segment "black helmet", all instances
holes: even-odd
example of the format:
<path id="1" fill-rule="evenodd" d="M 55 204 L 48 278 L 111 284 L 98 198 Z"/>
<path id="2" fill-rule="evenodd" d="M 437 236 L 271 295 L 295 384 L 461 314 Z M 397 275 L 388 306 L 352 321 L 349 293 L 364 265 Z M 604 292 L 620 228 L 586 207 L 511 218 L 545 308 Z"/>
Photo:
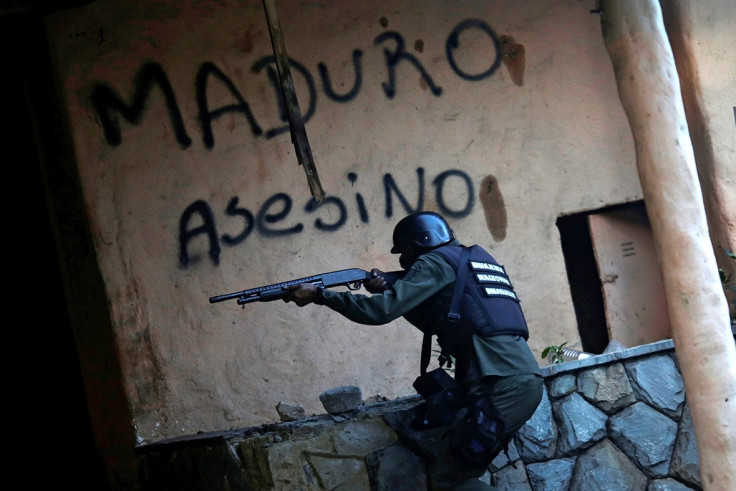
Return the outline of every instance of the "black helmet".
<path id="1" fill-rule="evenodd" d="M 449 242 L 455 238 L 452 230 L 444 218 L 437 213 L 424 211 L 411 214 L 399 221 L 395 227 L 393 234 L 393 246 L 390 253 L 400 253 L 402 246 L 410 244 L 420 249 L 431 249 Z"/>

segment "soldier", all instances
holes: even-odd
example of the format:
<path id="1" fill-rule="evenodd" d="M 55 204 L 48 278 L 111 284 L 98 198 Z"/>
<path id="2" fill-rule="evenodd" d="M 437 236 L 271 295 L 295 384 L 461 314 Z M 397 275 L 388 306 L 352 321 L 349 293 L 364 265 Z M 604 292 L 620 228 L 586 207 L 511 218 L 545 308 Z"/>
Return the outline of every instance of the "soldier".
<path id="1" fill-rule="evenodd" d="M 388 284 L 377 269 L 372 270 L 373 278 L 364 285 L 371 295 L 326 290 L 311 284 L 292 285 L 285 300 L 301 307 L 311 303 L 328 307 L 354 322 L 369 325 L 383 325 L 402 316 L 424 333 L 421 373 L 414 386 L 425 399 L 412 427 L 429 430 L 443 428 L 447 449 L 431 468 L 430 477 L 432 489 L 490 489 L 479 479 L 495 456 L 506 446 L 513 435 L 535 412 L 543 393 L 543 381 L 538 364 L 527 344 L 528 329 L 519 301 L 504 268 L 488 252 L 476 245 L 468 247 L 461 244 L 444 218 L 434 212 L 418 212 L 401 219 L 394 229 L 391 253 L 400 255 L 399 261 L 406 274 L 392 285 Z M 436 336 L 440 348 L 439 369 L 426 373 L 430 358 L 431 336 Z M 450 383 L 442 377 L 449 377 L 443 367 L 455 363 L 454 380 Z M 422 388 L 438 388 L 436 393 L 423 393 Z M 445 390 L 456 383 L 458 388 Z"/>

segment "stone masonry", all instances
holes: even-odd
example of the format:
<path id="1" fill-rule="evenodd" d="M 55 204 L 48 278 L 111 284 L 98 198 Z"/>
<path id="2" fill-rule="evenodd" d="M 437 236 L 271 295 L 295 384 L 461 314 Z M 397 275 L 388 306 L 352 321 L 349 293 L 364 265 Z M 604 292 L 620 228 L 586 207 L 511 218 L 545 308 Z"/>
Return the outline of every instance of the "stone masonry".
<path id="1" fill-rule="evenodd" d="M 542 368 L 547 390 L 537 411 L 515 437 L 507 452 L 499 455 L 482 478 L 500 490 L 612 490 L 673 491 L 702 489 L 696 444 L 687 400 L 672 340 L 664 341 Z M 410 491 L 430 489 L 426 470 L 433 456 L 418 449 L 411 441 L 422 437 L 406 431 L 406 422 L 421 399 L 416 396 L 389 401 L 363 402 L 358 387 L 341 387 L 327 392 L 320 397 L 328 413 L 295 420 L 293 408 L 281 415 L 284 422 L 246 429 L 202 434 L 142 445 L 137 450 L 141 461 L 143 489 L 155 490 L 279 490 Z"/>

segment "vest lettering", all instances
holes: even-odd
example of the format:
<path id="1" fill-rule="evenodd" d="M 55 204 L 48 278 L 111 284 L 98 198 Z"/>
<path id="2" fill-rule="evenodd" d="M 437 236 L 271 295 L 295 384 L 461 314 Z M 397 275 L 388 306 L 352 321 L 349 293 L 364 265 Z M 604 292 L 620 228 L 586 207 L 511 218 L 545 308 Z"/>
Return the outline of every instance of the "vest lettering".
<path id="1" fill-rule="evenodd" d="M 471 261 L 471 266 L 473 270 L 477 270 L 494 271 L 505 275 L 505 271 L 503 266 L 497 265 L 491 263 Z"/>
<path id="2" fill-rule="evenodd" d="M 476 278 L 479 283 L 496 283 L 506 285 L 511 287 L 510 281 L 505 277 L 497 275 L 485 274 L 476 273 Z"/>
<path id="3" fill-rule="evenodd" d="M 514 292 L 503 288 L 498 288 L 486 287 L 485 290 L 486 296 L 491 297 L 498 296 L 502 296 L 511 298 L 518 301 L 518 299 Z"/>

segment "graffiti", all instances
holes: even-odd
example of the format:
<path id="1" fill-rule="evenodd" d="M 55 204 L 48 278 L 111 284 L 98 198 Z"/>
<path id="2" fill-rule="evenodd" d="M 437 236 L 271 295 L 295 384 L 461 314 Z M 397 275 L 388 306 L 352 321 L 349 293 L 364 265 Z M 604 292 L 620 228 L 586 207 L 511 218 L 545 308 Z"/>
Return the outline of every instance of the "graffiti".
<path id="1" fill-rule="evenodd" d="M 392 196 L 395 194 L 397 198 L 407 212 L 407 213 L 411 213 L 419 211 L 423 209 L 424 191 L 424 168 L 417 168 L 417 175 L 418 188 L 417 197 L 417 202 L 416 206 L 412 207 L 407 200 L 396 184 L 392 175 L 388 173 L 384 175 L 383 182 L 384 186 L 385 202 L 386 215 L 390 217 L 393 215 L 393 203 Z"/>
<path id="2" fill-rule="evenodd" d="M 473 184 L 471 178 L 463 172 L 458 170 L 448 170 L 439 174 L 433 181 L 436 191 L 435 196 L 435 200 L 439 209 L 441 214 L 451 218 L 462 218 L 468 216 L 472 211 L 474 204 L 474 199 Z M 454 210 L 450 208 L 446 202 L 444 191 L 446 187 L 446 181 L 453 176 L 461 178 L 467 189 L 468 193 L 465 207 L 459 210 Z"/>
<path id="3" fill-rule="evenodd" d="M 257 61 L 253 66 L 251 71 L 254 73 L 260 72 L 263 68 L 267 68 L 268 77 L 275 94 L 276 99 L 279 101 L 279 113 L 281 121 L 286 122 L 279 127 L 266 131 L 265 136 L 268 139 L 278 135 L 289 131 L 288 120 L 288 111 L 281 95 L 280 86 L 277 72 L 273 67 L 276 63 L 275 57 L 271 56 L 267 56 Z M 314 82 L 312 76 L 304 66 L 288 57 L 289 65 L 293 71 L 301 74 L 307 86 L 309 95 L 307 109 L 303 112 L 302 117 L 305 122 L 309 121 L 315 113 L 316 107 L 316 91 Z"/>
<path id="4" fill-rule="evenodd" d="M 91 102 L 97 113 L 101 125 L 102 125 L 107 143 L 111 146 L 121 145 L 122 140 L 119 123 L 116 112 L 123 116 L 129 124 L 140 124 L 143 115 L 146 101 L 154 84 L 158 85 L 164 97 L 177 140 L 182 148 L 187 148 L 192 142 L 186 131 L 178 104 L 173 89 L 165 72 L 161 66 L 155 63 L 148 63 L 141 68 L 135 80 L 133 98 L 130 105 L 126 105 L 118 96 L 114 90 L 102 84 L 97 84 L 93 89 L 91 95 Z"/>
<path id="5" fill-rule="evenodd" d="M 361 222 L 368 223 L 369 217 L 367 209 L 365 205 L 365 201 L 361 193 L 356 193 L 355 195 L 356 203 L 358 207 L 359 215 Z M 348 180 L 354 185 L 357 180 L 357 175 L 353 172 L 348 173 Z"/>
<path id="6" fill-rule="evenodd" d="M 277 97 L 279 118 L 284 124 L 269 129 L 263 130 L 250 106 L 231 79 L 211 61 L 203 62 L 197 73 L 194 86 L 198 112 L 197 119 L 202 135 L 203 145 L 209 149 L 215 147 L 215 136 L 213 132 L 213 122 L 224 115 L 236 113 L 244 116 L 253 136 L 270 139 L 289 131 L 286 109 L 279 95 L 279 87 L 274 56 L 266 56 L 257 60 L 251 67 L 251 73 L 257 75 L 264 72 Z M 96 114 L 107 144 L 113 147 L 121 145 L 123 141 L 120 122 L 120 117 L 131 125 L 141 125 L 152 90 L 157 87 L 163 97 L 176 140 L 183 150 L 193 144 L 184 123 L 175 92 L 164 68 L 159 63 L 149 62 L 140 68 L 135 78 L 131 103 L 126 103 L 117 91 L 103 82 L 94 83 L 90 95 L 91 105 Z M 502 55 L 499 38 L 491 27 L 480 19 L 469 19 L 460 23 L 452 30 L 445 43 L 445 55 L 452 71 L 463 80 L 476 82 L 492 76 L 501 64 Z M 374 38 L 374 46 L 382 46 L 388 80 L 380 83 L 387 98 L 393 99 L 398 91 L 397 68 L 407 63 L 419 73 L 423 82 L 434 96 L 439 97 L 443 92 L 417 57 L 407 51 L 405 41 L 399 32 L 387 31 Z M 490 38 L 494 47 L 494 53 L 489 53 L 490 63 L 488 68 L 477 73 L 468 73 L 457 62 L 455 53 L 461 46 L 461 35 L 470 30 L 478 30 Z M 322 91 L 329 100 L 339 103 L 348 103 L 358 96 L 363 86 L 363 52 L 357 49 L 352 51 L 353 85 L 347 92 L 337 93 L 334 89 L 327 64 L 320 62 L 317 66 Z M 300 77 L 308 91 L 303 118 L 306 123 L 314 116 L 317 106 L 317 83 L 308 68 L 290 57 L 289 64 L 295 75 Z M 234 103 L 217 108 L 211 108 L 207 97 L 209 83 L 221 83 L 233 97 Z"/>
<path id="7" fill-rule="evenodd" d="M 278 192 L 269 197 L 255 210 L 243 205 L 237 196 L 230 198 L 223 209 L 198 199 L 185 208 L 179 220 L 179 264 L 185 268 L 206 257 L 217 266 L 224 248 L 233 248 L 243 243 L 254 233 L 269 239 L 279 239 L 303 233 L 307 227 L 326 233 L 337 232 L 353 219 L 365 224 L 371 223 L 371 211 L 358 185 L 358 174 L 351 172 L 346 175 L 351 188 L 357 188 L 350 200 L 337 196 L 328 196 L 319 204 L 312 198 L 297 210 L 290 194 Z M 195 77 L 194 86 L 198 124 L 204 148 L 212 149 L 216 146 L 215 122 L 224 116 L 242 116 L 253 137 L 270 139 L 289 132 L 287 111 L 280 94 L 274 56 L 263 56 L 250 66 L 250 74 L 266 77 L 273 91 L 281 124 L 266 129 L 259 121 L 263 116 L 255 112 L 238 87 L 224 71 L 208 60 L 200 64 Z M 142 65 L 135 76 L 131 96 L 126 98 L 105 82 L 94 83 L 90 95 L 90 101 L 108 146 L 115 147 L 123 143 L 123 125 L 141 125 L 155 93 L 163 99 L 176 142 L 184 150 L 194 143 L 186 127 L 174 88 L 164 68 L 158 63 L 150 62 Z M 415 184 L 410 191 L 401 187 L 391 173 L 382 175 L 383 215 L 388 219 L 401 211 L 408 213 L 424 210 L 426 193 L 433 191 L 432 202 L 439 212 L 450 218 L 462 218 L 470 214 L 475 204 L 475 195 L 471 178 L 461 170 L 448 169 L 435 176 L 428 191 L 424 168 L 417 168 Z M 502 53 L 498 36 L 489 25 L 479 19 L 468 19 L 454 27 L 445 42 L 445 56 L 450 69 L 461 79 L 474 82 L 491 77 L 501 64 Z M 355 100 L 364 88 L 363 51 L 355 48 L 351 53 L 352 85 L 338 92 L 325 62 L 317 63 L 317 78 L 298 60 L 288 58 L 290 67 L 306 89 L 303 117 L 306 123 L 316 114 L 318 96 L 323 95 L 330 101 L 345 104 Z M 408 77 L 406 67 L 419 74 L 422 86 L 438 98 L 444 93 L 420 59 L 408 51 L 403 35 L 395 31 L 385 31 L 374 38 L 373 46 L 382 50 L 387 79 L 380 84 L 387 99 L 394 99 L 401 87 L 401 77 Z M 460 66 L 456 52 L 462 48 L 462 35 L 473 29 L 492 40 L 493 48 L 488 55 L 488 67 L 472 73 Z M 208 94 L 213 90 L 230 95 L 231 103 L 213 108 Z M 423 42 L 414 46 L 417 52 L 423 52 Z M 233 232 L 223 233 L 224 228 Z"/>
<path id="8" fill-rule="evenodd" d="M 475 19 L 469 19 L 456 26 L 450 34 L 446 42 L 446 56 L 454 72 L 463 79 L 471 81 L 478 81 L 490 77 L 498 68 L 502 60 L 502 53 L 500 40 L 492 28 L 482 21 Z M 463 71 L 456 62 L 454 56 L 454 51 L 460 47 L 459 39 L 461 34 L 469 29 L 479 29 L 488 35 L 494 45 L 496 56 L 491 65 L 487 70 L 474 74 L 470 74 Z"/>
<path id="9" fill-rule="evenodd" d="M 292 215 L 293 200 L 287 193 L 278 192 L 267 199 L 256 213 L 239 206 L 239 197 L 231 197 L 223 213 L 226 217 L 238 220 L 228 220 L 227 227 L 242 226 L 241 230 L 235 235 L 225 234 L 219 235 L 215 215 L 210 204 L 203 200 L 198 200 L 189 205 L 181 215 L 179 223 L 179 264 L 184 269 L 201 259 L 202 243 L 206 243 L 206 253 L 213 264 L 218 265 L 221 251 L 221 245 L 232 247 L 243 243 L 254 231 L 266 238 L 280 238 L 302 233 L 306 226 Z M 471 213 L 475 203 L 475 193 L 472 180 L 465 172 L 455 169 L 440 172 L 432 181 L 435 202 L 439 213 L 452 218 L 463 218 Z M 307 215 L 314 218 L 311 227 L 322 232 L 336 232 L 349 222 L 349 209 L 345 202 L 337 196 L 328 196 L 319 204 L 312 198 L 304 205 L 303 210 Z M 395 196 L 406 214 L 423 210 L 425 193 L 425 172 L 423 168 L 417 168 L 416 200 L 414 205 L 404 195 L 391 174 L 384 174 L 383 181 L 385 200 L 384 216 L 388 219 L 394 215 L 393 198 Z M 355 193 L 355 199 L 359 218 L 362 223 L 370 223 L 369 212 L 361 193 Z M 458 209 L 451 207 L 445 198 L 447 193 L 464 198 L 464 204 Z M 351 172 L 346 176 L 353 186 L 358 180 L 357 173 Z M 331 205 L 329 209 L 329 220 L 318 212 L 327 205 Z"/>
<path id="10" fill-rule="evenodd" d="M 223 234 L 222 238 L 224 243 L 227 245 L 232 246 L 236 245 L 244 241 L 250 234 L 254 228 L 255 220 L 253 214 L 248 210 L 244 208 L 238 208 L 239 201 L 238 197 L 233 197 L 229 202 L 226 209 L 226 214 L 233 217 L 242 216 L 245 221 L 245 226 L 241 232 L 236 236 L 234 237 L 228 234 Z"/>
<path id="11" fill-rule="evenodd" d="M 198 200 L 188 206 L 181 217 L 179 231 L 180 251 L 179 260 L 181 265 L 185 267 L 191 260 L 188 251 L 188 245 L 191 240 L 202 234 L 206 235 L 209 244 L 208 255 L 214 264 L 219 264 L 220 247 L 216 232 L 214 216 L 208 203 L 202 200 Z M 199 227 L 188 228 L 191 220 L 195 215 L 201 217 L 202 223 Z"/>
<path id="12" fill-rule="evenodd" d="M 285 219 L 290 213 L 292 206 L 292 199 L 287 193 L 278 193 L 266 200 L 257 214 L 256 227 L 261 234 L 267 237 L 277 237 L 299 233 L 303 230 L 304 226 L 300 223 L 288 228 L 282 229 L 271 228 L 268 224 L 275 224 Z M 269 213 L 272 207 L 280 205 L 281 209 L 275 213 Z"/>
<path id="13" fill-rule="evenodd" d="M 253 135 L 257 136 L 263 133 L 261 128 L 256 121 L 251 111 L 249 106 L 230 79 L 218 68 L 213 63 L 207 62 L 202 64 L 196 77 L 196 98 L 199 111 L 199 120 L 203 135 L 203 143 L 208 148 L 214 147 L 214 137 L 212 131 L 212 121 L 227 113 L 237 112 L 244 114 L 251 128 Z M 209 111 L 207 96 L 207 88 L 210 76 L 214 76 L 226 86 L 238 103 L 226 106 L 213 111 Z"/>
<path id="14" fill-rule="evenodd" d="M 334 101 L 343 103 L 353 100 L 359 93 L 362 83 L 362 76 L 361 63 L 363 52 L 357 49 L 353 51 L 352 61 L 355 74 L 355 81 L 352 88 L 346 93 L 341 95 L 336 93 L 332 86 L 327 66 L 321 62 L 318 65 L 318 70 L 322 81 L 323 89 L 328 98 Z"/>
<path id="15" fill-rule="evenodd" d="M 374 44 L 379 44 L 389 39 L 395 41 L 397 49 L 393 52 L 384 47 L 384 54 L 389 75 L 389 82 L 383 82 L 382 86 L 387 97 L 390 99 L 394 97 L 396 93 L 396 79 L 395 70 L 400 61 L 408 61 L 418 70 L 422 78 L 430 88 L 431 92 L 436 96 L 441 95 L 442 91 L 441 87 L 436 86 L 432 79 L 421 64 L 418 59 L 406 51 L 404 41 L 400 34 L 392 31 L 381 34 L 375 38 Z"/>

